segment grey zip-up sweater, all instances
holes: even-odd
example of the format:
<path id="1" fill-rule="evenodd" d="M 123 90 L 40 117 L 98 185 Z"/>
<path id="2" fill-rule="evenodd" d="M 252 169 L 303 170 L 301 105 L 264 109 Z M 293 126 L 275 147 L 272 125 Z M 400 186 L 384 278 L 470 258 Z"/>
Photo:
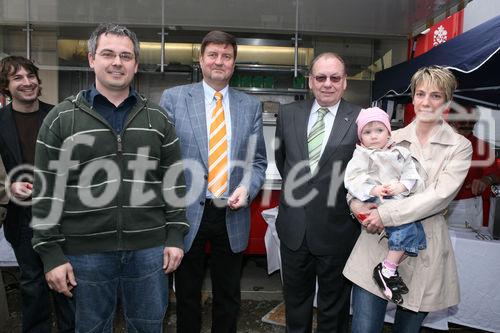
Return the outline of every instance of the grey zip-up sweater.
<path id="1" fill-rule="evenodd" d="M 34 236 L 32 241 L 34 249 L 40 254 L 46 272 L 68 261 L 64 254 L 82 254 L 121 250 L 135 250 L 163 245 L 183 248 L 183 239 L 189 227 L 186 220 L 184 198 L 186 189 L 178 139 L 174 129 L 159 106 L 152 104 L 140 96 L 130 112 L 121 133 L 115 134 L 105 119 L 88 104 L 82 91 L 75 97 L 70 97 L 54 107 L 44 120 L 38 136 L 35 159 L 35 177 L 32 208 Z"/>

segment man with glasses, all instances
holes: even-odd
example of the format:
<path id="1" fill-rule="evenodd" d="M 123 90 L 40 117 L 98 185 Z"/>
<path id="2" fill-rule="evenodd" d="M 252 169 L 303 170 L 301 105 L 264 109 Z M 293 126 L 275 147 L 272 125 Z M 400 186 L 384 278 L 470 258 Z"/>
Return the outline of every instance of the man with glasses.
<path id="1" fill-rule="evenodd" d="M 188 230 L 183 202 L 185 187 L 178 138 L 162 109 L 137 93 L 131 86 L 139 61 L 139 43 L 135 34 L 125 27 L 112 24 L 101 24 L 92 34 L 88 42 L 88 61 L 95 74 L 95 85 L 65 100 L 54 108 L 46 117 L 37 140 L 35 165 L 36 171 L 33 198 L 33 247 L 41 256 L 50 288 L 69 297 L 75 296 L 76 332 L 112 332 L 116 303 L 121 301 L 127 332 L 161 332 L 168 299 L 168 281 L 165 274 L 175 270 L 183 257 L 183 239 Z"/>
<path id="2" fill-rule="evenodd" d="M 285 105 L 279 113 L 277 123 L 275 160 L 283 180 L 278 217 L 276 225 L 281 244 L 281 252 L 287 332 L 311 332 L 316 281 L 318 285 L 317 302 L 317 332 L 348 332 L 350 285 L 342 275 L 343 268 L 359 233 L 359 224 L 352 221 L 346 199 L 346 191 L 343 185 L 343 172 L 354 151 L 357 135 L 356 121 L 360 108 L 345 101 L 342 97 L 347 86 L 347 78 L 344 61 L 336 53 L 324 53 L 317 56 L 311 63 L 309 77 L 309 86 L 316 99 Z"/>

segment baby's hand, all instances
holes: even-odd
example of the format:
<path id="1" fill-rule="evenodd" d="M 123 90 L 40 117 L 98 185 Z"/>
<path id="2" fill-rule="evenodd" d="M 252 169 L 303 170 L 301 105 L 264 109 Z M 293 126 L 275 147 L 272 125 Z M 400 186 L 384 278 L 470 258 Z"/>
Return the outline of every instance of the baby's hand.
<path id="1" fill-rule="evenodd" d="M 383 201 L 383 197 L 387 195 L 386 192 L 385 185 L 377 185 L 373 187 L 370 192 L 370 195 L 375 196 L 379 198 L 382 203 Z"/>
<path id="2" fill-rule="evenodd" d="M 373 187 L 370 192 L 370 195 L 375 196 L 380 196 L 384 190 L 384 189 L 383 185 L 377 185 Z"/>
<path id="3" fill-rule="evenodd" d="M 393 196 L 407 191 L 407 189 L 402 183 L 398 182 L 395 182 L 390 184 L 384 185 L 384 187 L 386 190 L 388 196 Z"/>

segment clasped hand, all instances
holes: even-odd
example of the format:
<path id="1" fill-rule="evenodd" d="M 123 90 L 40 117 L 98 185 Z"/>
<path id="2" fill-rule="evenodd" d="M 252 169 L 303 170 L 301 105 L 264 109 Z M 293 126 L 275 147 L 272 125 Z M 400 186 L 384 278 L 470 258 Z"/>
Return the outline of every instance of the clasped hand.
<path id="1" fill-rule="evenodd" d="M 360 201 L 356 199 L 351 200 L 350 208 L 354 215 L 364 228 L 366 228 L 367 232 L 372 234 L 377 233 L 377 234 L 382 232 L 384 228 L 379 214 L 375 203 L 365 203 Z"/>

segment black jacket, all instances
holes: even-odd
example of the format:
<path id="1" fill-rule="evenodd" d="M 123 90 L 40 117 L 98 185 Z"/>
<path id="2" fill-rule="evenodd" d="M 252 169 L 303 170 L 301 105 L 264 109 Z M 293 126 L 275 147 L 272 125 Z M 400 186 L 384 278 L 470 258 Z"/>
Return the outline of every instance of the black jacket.
<path id="1" fill-rule="evenodd" d="M 276 223 L 278 235 L 282 243 L 290 249 L 295 250 L 299 248 L 305 239 L 309 250 L 316 255 L 334 255 L 340 260 L 345 261 L 350 253 L 359 234 L 359 223 L 353 221 L 350 216 L 350 211 L 346 201 L 346 190 L 343 184 L 343 174 L 346 166 L 353 154 L 357 137 L 357 127 L 355 122 L 361 108 L 341 99 L 333 125 L 331 133 L 317 167 L 317 172 L 311 176 L 308 162 L 307 131 L 308 121 L 313 101 L 298 102 L 286 105 L 280 111 L 277 121 L 276 137 L 280 143 L 275 152 L 275 161 L 283 180 L 278 217 Z M 309 196 L 314 196 L 305 203 L 293 202 Z"/>
<path id="2" fill-rule="evenodd" d="M 23 164 L 23 157 L 21 145 L 17 130 L 13 116 L 12 102 L 0 110 L 0 154 L 8 175 L 17 166 Z M 17 205 L 10 201 L 7 206 L 7 215 L 4 224 L 4 231 L 6 239 L 13 245 L 19 244 L 22 228 L 27 229 L 31 220 L 31 207 L 24 207 Z M 39 129 L 45 117 L 52 108 L 53 105 L 39 101 Z M 13 181 L 23 172 L 21 172 L 11 175 Z"/>

